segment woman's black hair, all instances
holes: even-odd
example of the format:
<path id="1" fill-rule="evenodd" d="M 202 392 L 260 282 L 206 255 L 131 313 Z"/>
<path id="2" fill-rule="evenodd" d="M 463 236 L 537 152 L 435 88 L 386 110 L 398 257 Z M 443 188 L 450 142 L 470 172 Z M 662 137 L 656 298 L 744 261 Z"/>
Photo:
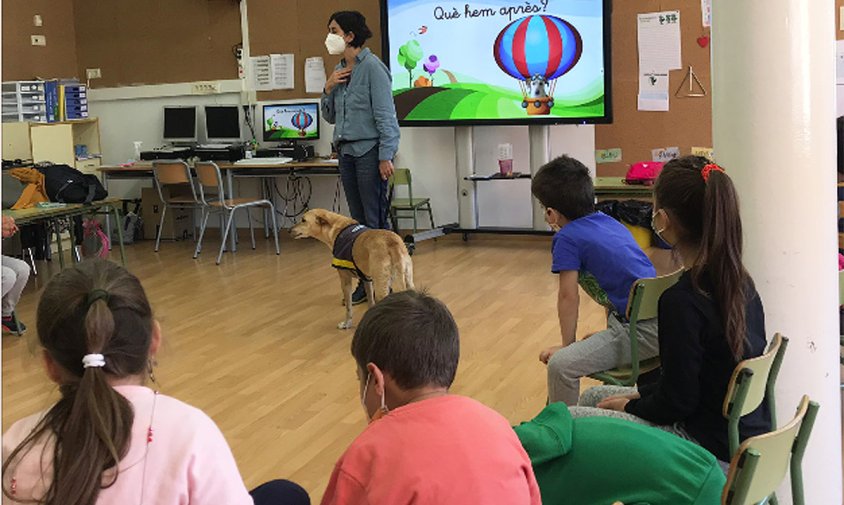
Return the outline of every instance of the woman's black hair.
<path id="1" fill-rule="evenodd" d="M 335 20 L 344 33 L 353 33 L 354 37 L 350 44 L 353 47 L 358 48 L 362 47 L 366 40 L 372 37 L 372 33 L 366 24 L 366 19 L 359 11 L 339 11 L 332 14 L 329 19 L 328 24 Z"/>

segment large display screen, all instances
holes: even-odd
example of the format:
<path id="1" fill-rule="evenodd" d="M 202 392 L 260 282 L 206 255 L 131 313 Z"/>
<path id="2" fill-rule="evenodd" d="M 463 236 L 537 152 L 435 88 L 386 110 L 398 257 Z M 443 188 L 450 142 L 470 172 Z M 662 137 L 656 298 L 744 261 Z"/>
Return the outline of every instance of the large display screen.
<path id="1" fill-rule="evenodd" d="M 392 75 L 394 99 L 399 120 L 403 126 L 475 124 L 593 123 L 611 122 L 609 74 L 609 0 L 486 0 L 480 1 L 406 0 L 382 0 L 383 55 Z"/>

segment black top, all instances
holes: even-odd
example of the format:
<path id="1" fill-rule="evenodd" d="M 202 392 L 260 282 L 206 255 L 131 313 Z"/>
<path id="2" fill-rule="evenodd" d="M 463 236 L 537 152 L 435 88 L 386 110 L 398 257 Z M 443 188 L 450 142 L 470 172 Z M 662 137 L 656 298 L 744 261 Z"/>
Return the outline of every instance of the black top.
<path id="1" fill-rule="evenodd" d="M 675 285 L 665 291 L 659 300 L 658 313 L 659 327 L 658 331 L 661 362 L 661 377 L 656 383 L 640 388 L 641 399 L 629 401 L 626 407 L 627 412 L 659 425 L 679 423 L 698 443 L 723 461 L 730 461 L 727 419 L 722 416 L 722 407 L 730 378 L 738 362 L 733 356 L 726 340 L 720 310 L 712 298 L 694 289 L 689 271 L 683 274 Z M 757 357 L 764 353 L 766 345 L 763 306 L 755 288 L 749 288 L 746 318 L 747 330 L 744 358 Z M 770 415 L 767 402 L 763 402 L 758 409 L 742 418 L 739 430 L 741 439 L 770 431 Z"/>

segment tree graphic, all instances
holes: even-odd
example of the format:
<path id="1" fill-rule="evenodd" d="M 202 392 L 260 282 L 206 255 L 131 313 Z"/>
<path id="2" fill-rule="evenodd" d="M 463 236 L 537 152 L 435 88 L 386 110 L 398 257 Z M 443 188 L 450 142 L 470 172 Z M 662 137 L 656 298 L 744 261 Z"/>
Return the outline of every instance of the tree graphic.
<path id="1" fill-rule="evenodd" d="M 399 64 L 409 71 L 409 87 L 412 88 L 412 72 L 417 66 L 423 55 L 422 46 L 415 40 L 411 40 L 400 47 L 397 59 Z"/>

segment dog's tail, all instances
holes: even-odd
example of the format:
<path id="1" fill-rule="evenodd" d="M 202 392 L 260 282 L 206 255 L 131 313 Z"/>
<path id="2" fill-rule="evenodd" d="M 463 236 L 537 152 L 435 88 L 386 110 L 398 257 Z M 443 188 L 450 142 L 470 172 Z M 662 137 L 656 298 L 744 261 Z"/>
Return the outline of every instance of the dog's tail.
<path id="1" fill-rule="evenodd" d="M 402 254 L 396 254 L 397 257 L 393 259 L 392 264 L 394 265 L 392 273 L 391 271 L 392 284 L 394 291 L 413 290 L 415 289 L 413 281 L 413 266 L 411 257 L 404 250 Z"/>

